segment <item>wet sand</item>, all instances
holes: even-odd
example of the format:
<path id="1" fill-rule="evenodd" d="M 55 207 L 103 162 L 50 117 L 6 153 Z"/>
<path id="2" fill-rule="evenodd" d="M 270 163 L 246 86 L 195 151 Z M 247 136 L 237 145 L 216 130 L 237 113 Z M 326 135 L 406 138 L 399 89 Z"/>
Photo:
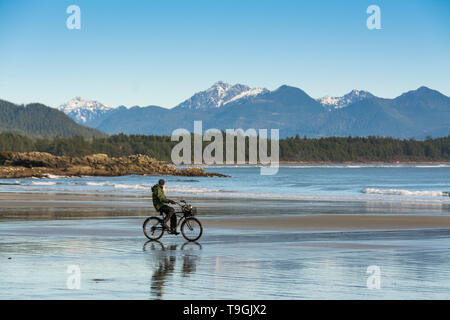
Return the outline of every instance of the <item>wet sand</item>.
<path id="1" fill-rule="evenodd" d="M 195 198 L 190 201 L 199 208 L 199 218 L 204 226 L 204 233 L 197 243 L 186 242 L 181 236 L 164 235 L 160 242 L 148 242 L 142 231 L 142 224 L 146 216 L 154 215 L 150 197 L 103 195 L 49 194 L 0 194 L 0 299 L 298 299 L 450 299 L 450 216 L 423 213 L 432 212 L 433 207 L 409 207 L 359 202 L 326 202 L 257 200 L 201 199 Z M 368 266 L 378 266 L 381 271 L 381 288 L 368 289 Z M 69 265 L 79 267 L 81 274 L 81 287 L 73 290 L 67 286 Z"/>
<path id="2" fill-rule="evenodd" d="M 197 208 L 199 217 L 206 218 L 205 223 L 213 227 L 254 228 L 264 230 L 274 229 L 297 230 L 307 230 L 320 229 L 324 230 L 381 229 L 436 228 L 450 228 L 450 209 L 447 204 L 420 203 L 414 204 L 377 201 L 294 200 L 233 199 L 205 197 L 193 197 L 186 200 Z M 36 193 L 0 193 L 0 221 L 15 220 L 40 220 L 127 217 L 142 217 L 156 215 L 150 195 L 90 194 Z"/>
<path id="3" fill-rule="evenodd" d="M 206 220 L 206 225 L 217 227 L 248 228 L 264 230 L 389 230 L 412 229 L 437 228 L 450 228 L 450 217 L 438 216 L 392 216 L 388 215 L 382 216 L 367 216 L 345 215 L 317 215 L 315 216 L 292 216 L 270 217 L 237 218 L 217 219 Z"/>
<path id="4" fill-rule="evenodd" d="M 297 231 L 242 229 L 205 226 L 204 235 L 197 243 L 185 242 L 181 236 L 164 235 L 160 242 L 148 242 L 141 231 L 142 218 L 112 218 L 106 219 L 51 220 L 43 221 L 6 221 L 0 223 L 0 299 L 259 299 L 450 299 L 450 230 L 446 229 L 319 231 Z M 378 266 L 381 271 L 381 288 L 372 290 L 367 287 L 369 266 Z M 73 265 L 80 270 L 80 288 L 76 289 L 67 286 Z"/>

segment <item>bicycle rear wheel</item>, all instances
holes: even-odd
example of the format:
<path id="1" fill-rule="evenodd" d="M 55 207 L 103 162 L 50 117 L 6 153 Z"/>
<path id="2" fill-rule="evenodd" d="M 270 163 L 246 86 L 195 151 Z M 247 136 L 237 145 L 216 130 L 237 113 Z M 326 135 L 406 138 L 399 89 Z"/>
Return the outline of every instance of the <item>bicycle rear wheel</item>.
<path id="1" fill-rule="evenodd" d="M 184 220 L 181 225 L 181 231 L 184 238 L 189 241 L 195 241 L 199 239 L 201 237 L 203 230 L 202 226 L 199 220 L 193 217 L 189 217 Z"/>
<path id="2" fill-rule="evenodd" d="M 143 225 L 143 231 L 146 237 L 151 240 L 157 240 L 161 238 L 164 233 L 164 230 L 161 219 L 156 217 L 150 217 L 145 220 L 145 221 Z"/>

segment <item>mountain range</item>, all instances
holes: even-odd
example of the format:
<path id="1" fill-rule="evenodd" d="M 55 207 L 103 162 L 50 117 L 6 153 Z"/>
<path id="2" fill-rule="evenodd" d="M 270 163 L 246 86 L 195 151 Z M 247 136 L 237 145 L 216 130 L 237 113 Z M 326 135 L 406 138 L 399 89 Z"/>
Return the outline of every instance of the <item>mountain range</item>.
<path id="1" fill-rule="evenodd" d="M 185 128 L 192 132 L 194 120 L 202 120 L 204 130 L 208 128 L 226 129 L 249 128 L 279 128 L 281 137 L 298 135 L 312 137 L 341 136 L 390 136 L 400 138 L 424 138 L 428 136 L 446 136 L 450 134 L 450 98 L 437 91 L 423 87 L 405 93 L 394 99 L 379 98 L 369 92 L 355 89 L 342 97 L 326 97 L 315 99 L 311 97 L 301 89 L 284 85 L 273 91 L 262 88 L 253 88 L 240 84 L 232 85 L 219 81 L 206 90 L 197 93 L 171 109 L 153 106 L 127 108 L 123 106 L 116 108 L 104 105 L 98 102 L 76 98 L 58 108 L 79 123 L 110 134 L 115 133 L 169 135 L 177 128 Z"/>
<path id="2" fill-rule="evenodd" d="M 297 135 L 311 137 L 344 136 L 389 136 L 397 138 L 411 138 L 422 139 L 428 136 L 437 137 L 450 135 L 450 98 L 435 90 L 423 87 L 405 93 L 393 99 L 388 99 L 377 97 L 366 91 L 354 90 L 342 97 L 325 97 L 315 100 L 299 88 L 284 85 L 273 91 L 262 88 L 251 88 L 243 84 L 230 85 L 220 81 L 206 90 L 197 93 L 171 109 L 163 108 L 158 106 L 112 107 L 93 100 L 87 100 L 77 97 L 60 106 L 58 110 L 38 103 L 34 103 L 24 106 L 0 100 L 0 132 L 8 131 L 34 137 L 53 136 L 69 137 L 79 135 L 87 138 L 119 133 L 138 134 L 170 135 L 176 128 L 184 128 L 192 132 L 194 120 L 203 120 L 203 131 L 209 128 L 226 129 L 280 129 L 280 137 L 293 136 Z"/>

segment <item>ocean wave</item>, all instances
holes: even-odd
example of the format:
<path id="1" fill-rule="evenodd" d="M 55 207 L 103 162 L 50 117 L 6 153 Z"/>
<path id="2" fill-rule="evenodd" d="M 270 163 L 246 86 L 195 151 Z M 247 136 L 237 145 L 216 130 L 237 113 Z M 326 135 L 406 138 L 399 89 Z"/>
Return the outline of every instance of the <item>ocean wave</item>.
<path id="1" fill-rule="evenodd" d="M 52 185 L 56 185 L 57 183 L 58 182 L 44 181 L 32 181 L 31 184 L 34 185 L 39 185 L 43 186 Z"/>
<path id="2" fill-rule="evenodd" d="M 91 186 L 108 186 L 112 185 L 111 183 L 107 182 L 86 182 L 86 185 Z"/>
<path id="3" fill-rule="evenodd" d="M 396 202 L 413 204 L 441 205 L 444 203 L 450 203 L 450 200 L 443 198 L 421 198 L 417 197 L 407 198 L 393 198 L 388 195 L 374 197 L 370 197 L 370 195 L 352 196 L 348 196 L 338 195 L 334 196 L 330 195 L 317 195 L 295 194 L 274 194 L 262 193 L 242 192 L 218 190 L 203 190 L 193 189 L 188 192 L 177 192 L 178 194 L 189 197 L 191 195 L 211 197 L 220 197 L 236 199 L 280 200 L 309 201 L 369 201 L 373 202 L 386 201 L 392 201 Z"/>
<path id="4" fill-rule="evenodd" d="M 59 179 L 68 178 L 65 176 L 56 175 L 50 174 L 45 174 L 45 178 L 52 179 Z"/>
<path id="5" fill-rule="evenodd" d="M 385 190 L 370 188 L 364 189 L 363 192 L 368 196 L 346 196 L 338 195 L 334 196 L 326 195 L 289 194 L 278 194 L 260 193 L 248 192 L 232 191 L 219 189 L 185 186 L 168 186 L 167 190 L 170 195 L 185 195 L 210 196 L 223 197 L 257 199 L 297 200 L 363 200 L 365 201 L 370 200 L 374 201 L 387 200 L 394 200 L 388 196 L 393 195 L 401 195 L 416 196 L 407 199 L 411 201 L 428 201 L 423 198 L 418 198 L 421 196 L 428 196 L 443 197 L 450 196 L 450 193 L 439 191 L 419 191 L 397 190 Z M 370 197 L 370 194 L 377 195 L 385 195 L 386 197 L 378 197 L 376 198 Z M 446 201 L 446 199 L 437 199 L 435 200 L 429 200 L 432 201 Z"/>
<path id="6" fill-rule="evenodd" d="M 200 182 L 200 180 L 190 179 L 177 179 L 173 181 L 177 182 Z"/>
<path id="7" fill-rule="evenodd" d="M 133 185 L 123 184 L 113 184 L 113 187 L 117 189 L 149 189 L 149 187 L 147 186 L 137 184 Z"/>
<path id="8" fill-rule="evenodd" d="M 177 185 L 173 185 L 171 186 L 167 186 L 166 188 L 168 193 L 180 193 L 187 194 L 185 193 L 198 194 L 208 194 L 222 192 L 228 192 L 225 190 L 215 189 L 209 188 L 197 187 L 185 186 Z"/>
<path id="9" fill-rule="evenodd" d="M 11 185 L 21 185 L 21 182 L 20 181 L 16 181 L 12 183 L 8 183 L 0 182 L 0 185 L 6 185 L 4 186 Z"/>
<path id="10" fill-rule="evenodd" d="M 449 196 L 450 192 L 438 191 L 414 191 L 410 190 L 392 189 L 383 189 L 371 188 L 367 188 L 362 191 L 362 192 L 368 194 L 394 195 L 411 196 L 425 196 L 440 197 Z"/>
<path id="11" fill-rule="evenodd" d="M 149 186 L 147 186 L 140 184 L 125 184 L 106 182 L 86 182 L 86 185 L 90 186 L 105 187 L 112 187 L 116 189 L 149 189 Z"/>
<path id="12" fill-rule="evenodd" d="M 439 164 L 437 165 L 417 165 L 414 167 L 419 168 L 450 168 L 450 165 L 443 164 Z"/>

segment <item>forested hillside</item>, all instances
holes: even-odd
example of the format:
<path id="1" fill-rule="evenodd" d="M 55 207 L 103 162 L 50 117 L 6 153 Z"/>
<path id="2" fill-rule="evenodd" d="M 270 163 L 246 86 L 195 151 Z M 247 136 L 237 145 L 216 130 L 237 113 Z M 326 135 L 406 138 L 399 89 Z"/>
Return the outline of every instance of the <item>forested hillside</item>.
<path id="1" fill-rule="evenodd" d="M 72 137 L 76 135 L 87 138 L 107 136 L 99 130 L 86 127 L 78 124 L 62 112 L 38 103 L 30 104 L 25 106 L 21 105 L 17 105 L 0 99 L 0 132 L 12 132 L 34 137 L 52 137 L 56 136 L 67 137 Z"/>
<path id="2" fill-rule="evenodd" d="M 375 161 L 384 162 L 407 161 L 450 161 L 450 136 L 444 138 L 428 139 L 421 141 L 412 139 L 408 140 L 374 137 L 363 138 L 357 137 L 339 138 L 335 137 L 316 139 L 301 138 L 297 136 L 280 140 L 280 161 L 288 161 L 363 162 Z M 56 137 L 51 139 L 45 138 L 32 139 L 27 137 L 11 133 L 0 133 L 0 151 L 18 151 L 22 152 L 33 151 L 47 152 L 56 155 L 79 156 L 98 153 L 104 153 L 114 157 L 125 156 L 135 154 L 149 155 L 160 160 L 170 161 L 172 147 L 178 142 L 172 142 L 168 136 L 127 135 L 122 134 L 88 140 L 78 136 L 71 138 Z"/>

